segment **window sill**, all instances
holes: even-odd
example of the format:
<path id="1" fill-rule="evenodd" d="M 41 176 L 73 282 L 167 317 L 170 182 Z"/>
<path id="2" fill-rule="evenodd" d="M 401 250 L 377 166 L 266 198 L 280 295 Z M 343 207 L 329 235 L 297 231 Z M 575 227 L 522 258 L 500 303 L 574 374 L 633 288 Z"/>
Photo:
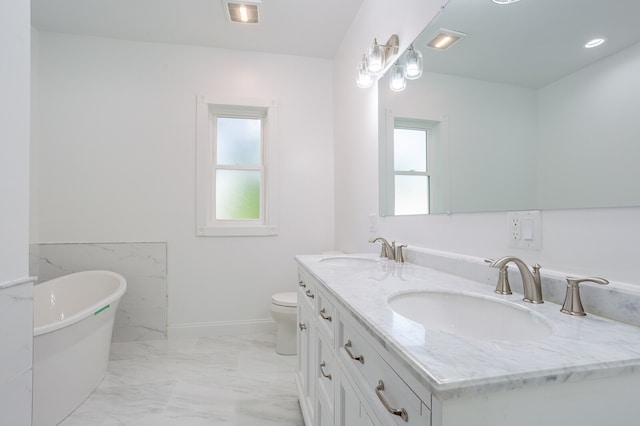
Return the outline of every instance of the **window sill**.
<path id="1" fill-rule="evenodd" d="M 278 236 L 278 231 L 277 226 L 262 225 L 264 226 L 238 226 L 216 227 L 197 228 L 196 236 L 209 237 L 246 236 Z"/>

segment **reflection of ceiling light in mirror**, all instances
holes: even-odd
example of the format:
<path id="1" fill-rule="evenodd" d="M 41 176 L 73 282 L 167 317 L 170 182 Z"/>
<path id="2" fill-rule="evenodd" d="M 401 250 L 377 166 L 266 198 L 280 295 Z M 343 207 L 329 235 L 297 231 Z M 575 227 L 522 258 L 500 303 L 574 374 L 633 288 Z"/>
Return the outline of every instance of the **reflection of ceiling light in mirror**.
<path id="1" fill-rule="evenodd" d="M 447 49 L 459 41 L 462 37 L 466 36 L 466 34 L 449 30 L 441 29 L 439 33 L 427 44 L 428 47 L 439 50 L 443 50 Z"/>
<path id="2" fill-rule="evenodd" d="M 501 5 L 505 5 L 515 3 L 521 0 L 491 0 L 495 3 Z"/>
<path id="3" fill-rule="evenodd" d="M 258 23 L 259 21 L 258 4 L 262 2 L 258 0 L 250 0 L 242 2 L 233 2 L 228 0 L 224 0 L 230 21 L 238 23 Z"/>
<path id="4" fill-rule="evenodd" d="M 601 38 L 597 38 L 591 40 L 584 45 L 585 48 L 593 48 L 602 45 L 605 41 L 605 39 Z"/>

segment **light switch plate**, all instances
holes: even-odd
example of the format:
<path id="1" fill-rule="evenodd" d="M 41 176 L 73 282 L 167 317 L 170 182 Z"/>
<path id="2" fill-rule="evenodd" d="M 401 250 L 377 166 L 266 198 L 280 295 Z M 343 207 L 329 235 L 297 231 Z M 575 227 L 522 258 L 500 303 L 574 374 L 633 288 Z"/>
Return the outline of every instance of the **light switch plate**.
<path id="1" fill-rule="evenodd" d="M 369 232 L 372 233 L 376 233 L 377 231 L 377 221 L 378 217 L 377 214 L 370 214 L 369 217 Z"/>
<path id="2" fill-rule="evenodd" d="M 541 211 L 517 211 L 507 213 L 508 223 L 508 229 L 509 247 L 516 248 L 539 250 L 541 249 Z"/>

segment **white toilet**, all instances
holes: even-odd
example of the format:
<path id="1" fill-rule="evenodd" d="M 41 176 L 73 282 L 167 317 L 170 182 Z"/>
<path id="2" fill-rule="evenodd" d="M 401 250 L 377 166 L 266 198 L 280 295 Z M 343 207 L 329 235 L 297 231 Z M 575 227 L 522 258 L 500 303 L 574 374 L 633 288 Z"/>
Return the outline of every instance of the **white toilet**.
<path id="1" fill-rule="evenodd" d="M 297 311 L 297 292 L 286 292 L 272 295 L 271 312 L 273 318 L 277 326 L 276 353 L 283 355 L 295 355 L 297 352 L 297 335 L 296 331 Z"/>

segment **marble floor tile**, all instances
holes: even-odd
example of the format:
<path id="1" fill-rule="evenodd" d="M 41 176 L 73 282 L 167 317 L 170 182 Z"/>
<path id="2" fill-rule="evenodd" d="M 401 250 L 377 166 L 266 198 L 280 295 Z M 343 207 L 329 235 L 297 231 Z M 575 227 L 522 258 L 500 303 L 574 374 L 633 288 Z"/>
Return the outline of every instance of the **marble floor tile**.
<path id="1" fill-rule="evenodd" d="M 59 425 L 64 426 L 176 426 L 276 426 L 304 426 L 295 390 L 294 371 L 296 364 L 296 356 L 282 356 L 275 353 L 275 333 L 233 336 L 221 336 L 209 338 L 112 343 L 108 372 L 101 384 L 85 402 Z"/>

